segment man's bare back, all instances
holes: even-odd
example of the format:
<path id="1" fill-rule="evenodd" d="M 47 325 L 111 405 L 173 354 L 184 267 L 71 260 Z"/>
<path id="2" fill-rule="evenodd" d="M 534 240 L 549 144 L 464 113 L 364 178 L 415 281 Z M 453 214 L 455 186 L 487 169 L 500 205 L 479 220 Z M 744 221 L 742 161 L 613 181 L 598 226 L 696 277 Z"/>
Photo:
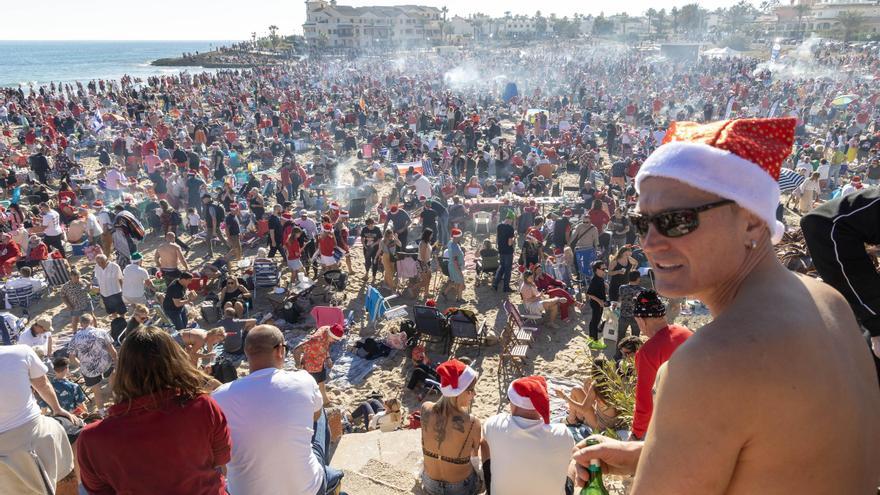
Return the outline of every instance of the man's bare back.
<path id="1" fill-rule="evenodd" d="M 171 242 L 166 242 L 159 246 L 156 251 L 156 261 L 160 268 L 167 269 L 187 269 L 187 264 L 181 249 L 178 245 Z"/>
<path id="2" fill-rule="evenodd" d="M 657 381 L 658 394 L 651 427 L 641 456 L 633 493 L 670 493 L 673 487 L 690 493 L 771 494 L 818 493 L 875 494 L 880 478 L 880 392 L 869 353 L 847 301 L 832 288 L 812 279 L 786 274 L 783 280 L 751 280 L 730 307 L 678 349 Z M 659 471 L 674 462 L 694 467 L 687 482 L 667 480 Z"/>

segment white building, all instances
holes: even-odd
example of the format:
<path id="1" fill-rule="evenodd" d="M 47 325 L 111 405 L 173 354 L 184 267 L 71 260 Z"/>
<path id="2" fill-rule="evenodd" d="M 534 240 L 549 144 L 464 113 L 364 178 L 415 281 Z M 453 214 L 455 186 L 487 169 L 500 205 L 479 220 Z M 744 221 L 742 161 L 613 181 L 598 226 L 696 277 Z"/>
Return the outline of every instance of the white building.
<path id="1" fill-rule="evenodd" d="M 443 30 L 445 39 L 453 41 L 463 41 L 467 39 L 474 39 L 476 28 L 474 23 L 470 20 L 456 15 L 448 20 Z"/>
<path id="2" fill-rule="evenodd" d="M 355 7 L 338 5 L 335 0 L 306 0 L 307 18 L 303 26 L 304 36 L 307 44 L 312 47 L 346 49 L 360 49 L 374 47 L 396 47 L 405 48 L 435 44 L 441 41 L 441 30 L 442 14 L 438 8 L 412 5 Z"/>
<path id="3" fill-rule="evenodd" d="M 498 19 L 497 30 L 497 35 L 503 38 L 524 37 L 530 37 L 536 35 L 536 22 L 534 18 L 525 16 L 516 16 L 512 17 Z"/>
<path id="4" fill-rule="evenodd" d="M 853 14 L 860 16 L 860 23 L 851 35 L 867 34 L 874 35 L 880 33 L 880 6 L 876 1 L 858 0 L 800 0 L 796 4 L 781 6 L 775 9 L 776 21 L 772 28 L 768 25 L 766 30 L 779 36 L 797 38 L 802 36 L 807 37 L 814 34 L 825 37 L 841 37 L 847 29 L 840 20 L 842 15 Z"/>

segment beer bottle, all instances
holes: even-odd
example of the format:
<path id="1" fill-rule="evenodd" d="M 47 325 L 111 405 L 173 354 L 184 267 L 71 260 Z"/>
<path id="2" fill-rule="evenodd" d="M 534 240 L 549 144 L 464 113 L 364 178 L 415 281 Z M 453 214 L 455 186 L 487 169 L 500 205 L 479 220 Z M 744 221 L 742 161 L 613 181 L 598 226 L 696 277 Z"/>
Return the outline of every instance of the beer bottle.
<path id="1" fill-rule="evenodd" d="M 599 461 L 595 459 L 591 459 L 588 469 L 590 476 L 589 483 L 581 490 L 580 495 L 610 495 L 603 483 L 601 469 Z"/>

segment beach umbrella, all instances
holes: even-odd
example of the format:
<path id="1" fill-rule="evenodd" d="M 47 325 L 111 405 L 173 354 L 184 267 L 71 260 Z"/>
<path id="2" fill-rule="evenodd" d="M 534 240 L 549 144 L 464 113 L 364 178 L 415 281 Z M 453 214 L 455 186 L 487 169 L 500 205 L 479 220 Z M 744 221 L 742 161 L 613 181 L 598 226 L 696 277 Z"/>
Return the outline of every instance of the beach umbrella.
<path id="1" fill-rule="evenodd" d="M 834 98 L 831 102 L 833 106 L 842 107 L 848 105 L 859 98 L 859 95 L 849 94 L 847 95 L 840 95 Z"/>
<path id="2" fill-rule="evenodd" d="M 780 175 L 778 180 L 780 191 L 783 193 L 793 191 L 802 184 L 806 180 L 805 177 L 793 170 L 785 168 L 780 169 Z"/>

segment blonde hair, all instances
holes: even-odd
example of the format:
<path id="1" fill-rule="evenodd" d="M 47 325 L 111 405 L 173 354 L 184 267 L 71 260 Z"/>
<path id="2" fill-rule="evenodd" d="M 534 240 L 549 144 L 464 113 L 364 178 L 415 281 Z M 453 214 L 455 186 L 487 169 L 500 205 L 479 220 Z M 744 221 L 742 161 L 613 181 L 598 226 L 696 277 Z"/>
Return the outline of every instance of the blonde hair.
<path id="1" fill-rule="evenodd" d="M 224 336 L 225 338 L 225 329 L 222 327 L 218 327 L 210 330 L 206 333 L 206 337 L 215 336 Z"/>

